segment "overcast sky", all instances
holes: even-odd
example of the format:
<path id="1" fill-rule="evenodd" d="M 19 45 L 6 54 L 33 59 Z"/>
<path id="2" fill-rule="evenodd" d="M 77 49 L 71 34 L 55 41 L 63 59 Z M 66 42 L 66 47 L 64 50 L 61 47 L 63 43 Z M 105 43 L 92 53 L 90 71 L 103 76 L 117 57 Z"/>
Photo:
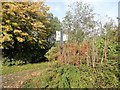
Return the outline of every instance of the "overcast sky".
<path id="1" fill-rule="evenodd" d="M 119 0 L 81 0 L 86 3 L 91 4 L 91 7 L 93 7 L 94 13 L 100 14 L 100 17 L 98 18 L 105 20 L 105 18 L 104 18 L 107 14 L 107 16 L 112 18 L 113 19 L 117 22 L 116 16 L 117 18 L 118 16 L 118 4 Z M 62 21 L 65 15 L 66 9 L 67 11 L 67 6 L 74 1 L 77 1 L 75 0 L 46 0 L 46 4 L 51 7 L 50 12 L 51 12 L 56 16 L 58 17 L 60 21 Z"/>

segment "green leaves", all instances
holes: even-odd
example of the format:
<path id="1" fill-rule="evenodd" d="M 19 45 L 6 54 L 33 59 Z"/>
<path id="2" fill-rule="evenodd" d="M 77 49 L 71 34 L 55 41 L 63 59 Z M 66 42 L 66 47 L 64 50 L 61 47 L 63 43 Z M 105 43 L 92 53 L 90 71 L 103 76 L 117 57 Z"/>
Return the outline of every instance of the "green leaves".
<path id="1" fill-rule="evenodd" d="M 89 30 L 94 28 L 95 24 L 93 23 L 94 15 L 92 8 L 88 5 L 83 3 L 84 2 L 78 1 L 77 1 L 73 3 L 69 6 L 68 12 L 67 10 L 66 15 L 63 21 L 63 26 L 65 31 L 69 36 L 69 40 L 71 39 L 72 41 L 72 39 L 78 42 L 79 43 L 81 43 L 82 42 L 85 35 L 85 33 L 87 37 Z"/>
<path id="2" fill-rule="evenodd" d="M 91 68 L 85 65 L 82 65 L 81 69 L 80 67 L 79 69 L 72 65 L 62 65 L 61 67 L 60 63 L 58 66 L 57 63 L 54 64 L 52 64 L 52 65 L 49 70 L 48 70 L 44 72 L 40 75 L 30 80 L 30 81 L 25 83 L 24 86 L 28 85 L 30 85 L 26 87 L 27 89 L 27 87 L 42 88 L 119 88 L 119 76 L 115 75 L 120 73 L 119 72 L 119 71 L 116 65 L 107 64 L 107 65 L 105 64 L 101 66 L 97 66 L 96 68 Z M 115 60 L 112 61 L 115 62 Z M 116 74 L 114 73 L 115 71 L 116 73 Z"/>

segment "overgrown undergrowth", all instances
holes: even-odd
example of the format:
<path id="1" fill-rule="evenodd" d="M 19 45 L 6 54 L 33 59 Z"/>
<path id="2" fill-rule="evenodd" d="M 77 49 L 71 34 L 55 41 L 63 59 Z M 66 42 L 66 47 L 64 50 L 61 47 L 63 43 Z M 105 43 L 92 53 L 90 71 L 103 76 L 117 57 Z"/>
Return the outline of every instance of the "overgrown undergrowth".
<path id="1" fill-rule="evenodd" d="M 38 76 L 24 83 L 23 87 L 26 88 L 119 88 L 120 83 L 119 82 L 119 78 L 120 76 L 118 68 L 118 63 L 116 61 L 112 61 L 107 63 L 100 65 L 102 64 L 97 65 L 97 67 L 96 68 L 88 67 L 87 65 L 83 64 L 82 64 L 80 68 L 78 68 L 72 65 L 62 65 L 62 66 L 58 64 L 54 65 L 52 65 L 52 68 Z"/>

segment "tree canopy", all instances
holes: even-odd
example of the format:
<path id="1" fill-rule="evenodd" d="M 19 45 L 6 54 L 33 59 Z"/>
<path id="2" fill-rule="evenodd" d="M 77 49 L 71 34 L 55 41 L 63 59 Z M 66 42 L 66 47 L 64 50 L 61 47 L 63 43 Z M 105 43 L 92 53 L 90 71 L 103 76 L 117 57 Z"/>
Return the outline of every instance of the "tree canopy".
<path id="1" fill-rule="evenodd" d="M 49 7 L 44 4 L 44 2 L 23 2 L 3 2 L 2 5 L 3 10 L 2 11 L 2 27 L 3 33 L 2 31 L 3 36 L 1 40 L 2 44 L 3 52 L 3 56 L 11 58 L 19 59 L 23 58 L 21 59 L 28 61 L 29 58 L 30 62 L 35 62 L 35 59 L 37 62 L 37 57 L 39 61 L 41 57 L 42 59 L 45 53 L 47 49 L 48 51 L 49 45 L 48 38 L 54 30 L 53 31 L 54 24 L 52 27 L 51 22 L 55 22 L 50 20 L 52 20 L 53 19 L 49 19 L 49 12 L 48 14 Z"/>
<path id="2" fill-rule="evenodd" d="M 69 33 L 69 39 L 73 37 L 76 37 L 76 41 L 79 42 L 81 42 L 83 40 L 84 36 L 88 31 L 90 29 L 94 27 L 94 23 L 93 25 L 94 19 L 94 14 L 92 8 L 90 7 L 91 6 L 82 2 L 78 2 L 80 1 L 76 2 L 75 2 L 69 5 L 69 9 L 67 10 L 66 15 L 63 21 L 63 26 L 66 32 Z"/>

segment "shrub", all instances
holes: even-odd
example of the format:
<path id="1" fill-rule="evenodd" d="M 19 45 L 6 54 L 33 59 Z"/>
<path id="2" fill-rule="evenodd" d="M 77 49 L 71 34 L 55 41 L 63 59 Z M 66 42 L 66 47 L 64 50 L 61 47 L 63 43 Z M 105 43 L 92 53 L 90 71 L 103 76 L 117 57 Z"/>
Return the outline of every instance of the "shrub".
<path id="1" fill-rule="evenodd" d="M 58 60 L 58 56 L 60 55 L 59 48 L 60 47 L 52 47 L 45 55 L 45 56 L 49 61 L 53 61 Z"/>
<path id="2" fill-rule="evenodd" d="M 99 65 L 95 68 L 89 67 L 83 63 L 80 69 L 77 68 L 73 65 L 67 64 L 69 65 L 61 65 L 63 66 L 57 65 L 55 68 L 54 66 L 50 69 L 45 72 L 44 71 L 41 75 L 34 78 L 28 82 L 25 83 L 23 87 L 28 86 L 26 87 L 37 88 L 118 88 L 120 83 L 119 82 L 119 71 L 117 67 L 117 63 L 114 62 L 114 64 L 107 64 Z"/>
<path id="3" fill-rule="evenodd" d="M 86 65 L 95 67 L 100 63 L 101 63 L 102 58 L 104 59 L 105 57 L 103 52 L 104 46 L 103 38 L 102 40 L 101 38 L 99 42 L 99 40 L 96 42 L 94 47 L 93 47 L 91 42 L 89 42 L 86 40 L 85 39 L 82 43 L 78 44 L 77 42 L 70 42 L 64 43 L 62 50 L 62 54 L 60 54 L 60 52 L 59 47 L 53 47 L 47 52 L 45 56 L 47 57 L 49 61 L 59 60 L 62 64 L 70 64 L 74 65 L 78 67 L 80 67 L 81 64 L 88 64 Z M 111 44 L 108 46 L 107 59 L 115 59 L 116 59 L 118 51 L 116 51 L 116 49 L 117 45 L 115 44 Z M 108 63 L 109 60 L 107 60 Z M 113 57 L 114 55 L 114 58 Z"/>
<path id="4" fill-rule="evenodd" d="M 63 64 L 70 64 L 75 65 L 79 67 L 80 65 L 80 63 L 87 63 L 86 58 L 87 60 L 86 51 L 89 55 L 90 51 L 87 49 L 89 49 L 88 44 L 87 42 L 83 42 L 81 46 L 81 44 L 77 44 L 76 42 L 71 42 L 69 43 L 64 43 L 62 50 L 62 54 L 60 54 L 60 50 L 59 47 L 61 46 L 52 47 L 45 55 L 45 56 L 49 61 L 53 61 L 58 60 Z"/>
<path id="5" fill-rule="evenodd" d="M 11 58 L 13 59 L 10 59 L 6 57 L 2 59 L 2 65 L 9 66 L 17 65 L 21 65 L 26 64 L 26 61 L 18 60 Z"/>

